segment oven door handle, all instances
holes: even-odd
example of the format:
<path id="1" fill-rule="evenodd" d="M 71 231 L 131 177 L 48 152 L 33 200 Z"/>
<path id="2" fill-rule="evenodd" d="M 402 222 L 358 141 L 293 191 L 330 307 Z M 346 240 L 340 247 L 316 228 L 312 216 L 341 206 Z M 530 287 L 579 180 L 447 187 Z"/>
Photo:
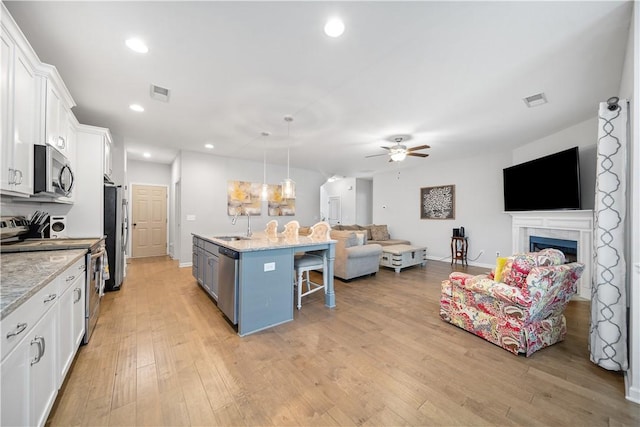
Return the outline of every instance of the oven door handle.
<path id="1" fill-rule="evenodd" d="M 93 260 L 103 256 L 105 252 L 105 250 L 103 249 L 98 252 L 94 253 L 91 254 L 91 260 Z"/>

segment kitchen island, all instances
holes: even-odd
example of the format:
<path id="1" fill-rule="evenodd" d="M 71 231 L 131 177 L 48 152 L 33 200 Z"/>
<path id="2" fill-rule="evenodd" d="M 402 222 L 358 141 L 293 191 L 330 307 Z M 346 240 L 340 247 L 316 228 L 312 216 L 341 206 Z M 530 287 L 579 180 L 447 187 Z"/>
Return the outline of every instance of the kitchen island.
<path id="1" fill-rule="evenodd" d="M 257 332 L 293 320 L 294 298 L 293 282 L 294 256 L 298 252 L 319 251 L 323 254 L 324 266 L 323 279 L 326 285 L 325 306 L 332 309 L 336 305 L 333 278 L 335 251 L 335 240 L 318 240 L 305 236 L 294 238 L 286 238 L 282 235 L 268 236 L 264 233 L 256 234 L 250 238 L 237 236 L 225 236 L 211 237 L 194 233 L 194 275 L 214 299 L 232 324 L 237 324 L 238 334 L 242 336 Z M 235 269 L 235 284 L 230 291 L 229 267 L 225 265 L 235 265 L 230 269 Z M 207 281 L 207 276 L 214 276 L 213 285 L 204 285 Z M 205 266 L 209 273 L 199 274 Z M 233 260 L 234 264 L 229 264 L 229 259 Z M 204 252 L 206 257 L 200 256 Z"/>

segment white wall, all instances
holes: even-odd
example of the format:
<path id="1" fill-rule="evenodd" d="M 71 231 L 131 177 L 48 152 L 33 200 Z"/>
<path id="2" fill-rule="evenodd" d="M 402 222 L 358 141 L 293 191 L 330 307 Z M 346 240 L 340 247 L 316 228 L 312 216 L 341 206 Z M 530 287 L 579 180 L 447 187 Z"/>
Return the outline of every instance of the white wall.
<path id="1" fill-rule="evenodd" d="M 321 187 L 321 196 L 320 200 L 321 214 L 323 218 L 328 219 L 329 213 L 329 197 L 340 197 L 340 224 L 358 224 L 363 225 L 372 223 L 372 188 L 373 184 L 372 180 L 350 177 L 346 177 L 332 182 L 325 182 Z"/>
<path id="2" fill-rule="evenodd" d="M 346 177 L 334 181 L 323 183 L 321 187 L 320 202 L 321 217 L 328 221 L 329 217 L 329 197 L 340 197 L 340 224 L 351 224 L 356 223 L 356 178 L 352 177 Z"/>
<path id="3" fill-rule="evenodd" d="M 629 289 L 629 305 L 630 309 L 629 318 L 629 363 L 630 369 L 625 374 L 626 398 L 640 404 L 640 132 L 638 128 L 640 123 L 640 42 L 640 8 L 637 1 L 634 5 L 634 15 L 629 34 L 625 59 L 619 92 L 620 99 L 630 99 L 630 125 L 629 161 L 630 165 L 628 195 L 629 193 L 627 227 L 629 239 L 628 245 L 627 268 L 627 282 Z"/>
<path id="4" fill-rule="evenodd" d="M 169 199 L 170 203 L 169 212 L 171 218 L 175 218 L 173 222 L 170 222 L 169 243 L 169 254 L 174 259 L 179 259 L 181 247 L 181 241 L 180 237 L 181 230 L 182 216 L 180 215 L 181 209 L 181 194 L 176 194 L 176 189 L 181 187 L 181 174 L 180 170 L 181 162 L 181 154 L 180 152 L 171 165 L 171 186 L 169 194 Z"/>
<path id="5" fill-rule="evenodd" d="M 182 151 L 180 158 L 181 206 L 180 265 L 189 265 L 191 261 L 192 232 L 206 235 L 227 234 L 241 234 L 245 232 L 247 222 L 245 217 L 239 218 L 235 226 L 231 224 L 231 218 L 227 213 L 227 181 L 232 180 L 263 182 L 263 163 L 222 157 L 187 151 Z M 265 201 L 262 215 L 251 217 L 252 231 L 262 231 L 270 219 L 278 219 L 280 231 L 286 222 L 294 219 L 303 224 L 313 224 L 320 219 L 320 187 L 325 179 L 320 173 L 291 168 L 290 176 L 296 183 L 296 216 L 268 217 Z M 285 178 L 287 173 L 286 166 L 267 164 L 267 181 L 271 184 L 277 184 Z M 194 216 L 194 220 L 185 220 L 189 215 Z"/>
<path id="6" fill-rule="evenodd" d="M 440 162 L 428 160 L 419 160 L 420 164 L 414 168 L 375 174 L 373 181 L 373 223 L 378 224 L 387 224 L 391 237 L 409 240 L 416 245 L 427 247 L 427 256 L 431 259 L 449 259 L 452 228 L 465 227 L 465 233 L 469 238 L 469 263 L 489 267 L 495 266 L 496 251 L 508 255 L 511 251 L 511 217 L 503 212 L 502 169 L 511 165 L 511 153 L 487 154 L 479 157 Z M 425 187 L 455 184 L 455 220 L 420 220 L 420 188 Z M 480 250 L 485 252 L 479 256 Z"/>
<path id="7" fill-rule="evenodd" d="M 595 198 L 596 163 L 598 126 L 597 109 L 597 104 L 594 108 L 594 117 L 553 134 L 519 147 L 513 151 L 513 161 L 514 165 L 568 149 L 577 146 L 579 147 L 582 209 L 593 209 Z"/>
<path id="8" fill-rule="evenodd" d="M 112 171 L 111 180 L 118 185 L 122 185 L 126 195 L 127 173 L 126 175 L 127 167 L 127 156 L 123 138 L 118 135 L 112 134 L 112 144 L 111 148 L 112 166 Z"/>
<path id="9" fill-rule="evenodd" d="M 356 224 L 365 225 L 372 223 L 373 191 L 373 180 L 356 178 L 356 215 L 355 222 Z"/>
<path id="10" fill-rule="evenodd" d="M 171 184 L 171 180 L 172 166 L 167 164 L 132 160 L 128 160 L 128 165 L 127 169 L 128 175 L 128 182 L 132 184 L 157 185 L 166 186 L 170 188 Z"/>

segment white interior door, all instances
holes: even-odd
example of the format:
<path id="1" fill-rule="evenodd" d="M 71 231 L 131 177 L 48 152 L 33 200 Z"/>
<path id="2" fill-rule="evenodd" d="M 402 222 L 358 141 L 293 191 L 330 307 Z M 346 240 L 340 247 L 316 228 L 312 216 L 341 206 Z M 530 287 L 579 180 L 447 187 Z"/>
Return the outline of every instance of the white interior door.
<path id="1" fill-rule="evenodd" d="M 167 188 L 162 186 L 138 185 L 132 185 L 132 257 L 145 257 L 167 255 Z"/>
<path id="2" fill-rule="evenodd" d="M 328 217 L 329 224 L 333 226 L 341 223 L 341 201 L 340 196 L 330 196 L 329 199 L 329 219 Z"/>

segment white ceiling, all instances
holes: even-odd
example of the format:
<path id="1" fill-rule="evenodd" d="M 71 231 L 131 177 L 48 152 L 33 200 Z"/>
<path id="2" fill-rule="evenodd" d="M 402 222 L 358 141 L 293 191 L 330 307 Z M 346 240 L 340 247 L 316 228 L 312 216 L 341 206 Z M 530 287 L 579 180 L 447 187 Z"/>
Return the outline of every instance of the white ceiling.
<path id="1" fill-rule="evenodd" d="M 633 3 L 628 2 L 119 2 L 4 2 L 42 60 L 57 67 L 77 104 L 73 110 L 81 123 L 107 127 L 127 148 L 130 158 L 142 160 L 142 151 L 152 152 L 151 160 L 169 163 L 179 149 L 262 161 L 265 144 L 269 163 L 286 164 L 287 145 L 291 147 L 291 166 L 316 170 L 328 175 L 371 176 L 373 172 L 398 167 L 383 157 L 364 158 L 384 151 L 378 146 L 391 145 L 386 139 L 395 134 L 413 135 L 407 145 L 431 144 L 430 158 L 407 158 L 402 166 L 420 166 L 457 156 L 472 156 L 485 151 L 513 148 L 595 116 L 598 103 L 618 93 Z M 326 19 L 339 15 L 347 25 L 343 37 L 331 39 L 322 32 Z M 123 42 L 134 35 L 146 40 L 150 50 L 147 54 L 132 53 Z M 149 99 L 151 83 L 171 89 L 169 104 Z M 550 103 L 528 109 L 521 98 L 544 91 Z M 145 106 L 145 113 L 134 113 L 127 108 L 133 102 Z M 284 115 L 294 116 L 288 136 Z M 215 144 L 215 150 L 204 149 L 206 141 Z M 264 143 L 261 131 L 272 132 Z"/>

